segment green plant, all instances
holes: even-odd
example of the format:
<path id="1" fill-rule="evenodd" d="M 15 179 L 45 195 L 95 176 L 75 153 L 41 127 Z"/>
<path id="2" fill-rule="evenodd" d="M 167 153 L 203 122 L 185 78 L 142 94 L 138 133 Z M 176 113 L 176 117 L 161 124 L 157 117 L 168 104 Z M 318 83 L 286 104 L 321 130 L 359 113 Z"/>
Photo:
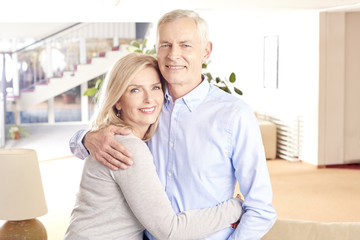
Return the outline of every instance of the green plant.
<path id="1" fill-rule="evenodd" d="M 232 92 L 230 89 L 232 88 L 235 93 L 239 95 L 241 95 L 243 94 L 241 90 L 233 86 L 230 85 L 236 82 L 236 76 L 234 72 L 231 73 L 228 80 L 227 78 L 222 79 L 219 77 L 213 78 L 212 74 L 209 72 L 205 72 L 204 74 L 207 78 L 208 82 L 219 88 L 224 91 L 228 93 L 232 94 Z M 210 62 L 209 60 L 207 63 L 203 63 L 202 66 L 202 68 L 206 70 L 208 65 Z"/>
<path id="2" fill-rule="evenodd" d="M 83 96 L 94 97 L 95 97 L 96 102 L 97 101 L 99 96 L 99 90 L 101 89 L 103 82 L 103 78 L 101 77 L 97 78 L 96 81 L 95 86 L 87 89 L 83 94 Z"/>
<path id="3" fill-rule="evenodd" d="M 139 40 L 133 40 L 127 48 L 128 51 L 131 52 L 136 52 L 144 54 L 152 55 L 156 55 L 156 46 L 154 45 L 152 49 L 147 49 L 146 47 L 147 41 L 146 37 L 142 42 Z"/>
<path id="4" fill-rule="evenodd" d="M 10 126 L 9 125 L 8 132 L 9 136 L 13 139 L 19 139 L 21 135 L 22 133 L 22 135 L 28 137 L 26 136 L 30 136 L 29 135 L 28 131 L 23 127 L 15 124 Z"/>

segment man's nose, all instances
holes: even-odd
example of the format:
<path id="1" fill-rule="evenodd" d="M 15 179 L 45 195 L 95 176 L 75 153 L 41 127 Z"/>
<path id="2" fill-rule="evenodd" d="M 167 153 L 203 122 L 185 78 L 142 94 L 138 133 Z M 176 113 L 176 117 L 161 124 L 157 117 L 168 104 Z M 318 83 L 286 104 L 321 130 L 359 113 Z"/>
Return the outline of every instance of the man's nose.
<path id="1" fill-rule="evenodd" d="M 172 59 L 174 58 L 178 58 L 180 55 L 180 48 L 177 46 L 172 46 L 169 52 L 168 57 Z"/>

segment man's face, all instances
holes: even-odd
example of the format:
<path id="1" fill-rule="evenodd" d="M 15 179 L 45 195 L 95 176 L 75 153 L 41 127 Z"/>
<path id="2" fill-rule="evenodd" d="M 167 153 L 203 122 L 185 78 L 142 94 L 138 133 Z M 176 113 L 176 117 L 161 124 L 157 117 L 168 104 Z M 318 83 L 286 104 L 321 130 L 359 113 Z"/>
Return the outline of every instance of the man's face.
<path id="1" fill-rule="evenodd" d="M 169 84 L 169 89 L 176 95 L 175 98 L 181 97 L 189 92 L 202 82 L 201 81 L 202 65 L 208 58 L 211 52 L 211 43 L 202 45 L 201 40 L 198 33 L 196 24 L 194 20 L 190 18 L 181 18 L 174 21 L 166 23 L 160 26 L 158 30 L 158 47 L 157 51 L 160 70 L 165 79 Z"/>

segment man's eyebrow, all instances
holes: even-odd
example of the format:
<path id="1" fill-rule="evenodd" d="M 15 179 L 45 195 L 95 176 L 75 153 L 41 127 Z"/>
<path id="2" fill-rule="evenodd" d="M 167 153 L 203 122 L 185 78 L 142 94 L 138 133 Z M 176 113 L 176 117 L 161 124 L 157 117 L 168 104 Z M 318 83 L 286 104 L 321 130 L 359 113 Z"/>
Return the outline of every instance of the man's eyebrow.
<path id="1" fill-rule="evenodd" d="M 178 42 L 181 44 L 185 43 L 189 43 L 192 41 L 188 40 L 182 40 Z M 167 40 L 160 40 L 159 43 L 172 43 Z"/>

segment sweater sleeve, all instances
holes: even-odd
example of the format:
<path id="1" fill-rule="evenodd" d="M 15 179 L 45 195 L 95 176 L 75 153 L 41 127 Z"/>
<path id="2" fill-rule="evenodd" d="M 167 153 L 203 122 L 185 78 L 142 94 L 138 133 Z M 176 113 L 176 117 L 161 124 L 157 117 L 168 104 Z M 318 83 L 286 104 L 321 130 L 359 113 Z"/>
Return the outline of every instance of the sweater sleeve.
<path id="1" fill-rule="evenodd" d="M 133 153 L 133 158 L 134 164 L 126 170 L 112 171 L 113 177 L 121 189 L 131 210 L 139 221 L 152 235 L 158 239 L 197 239 L 205 237 L 228 227 L 239 219 L 242 213 L 241 201 L 235 198 L 213 207 L 202 209 L 186 211 L 176 214 L 172 208 L 169 200 L 159 179 L 154 165 L 152 156 L 146 144 L 137 138 L 133 137 L 120 142 Z M 122 139 L 117 137 L 116 139 Z"/>

